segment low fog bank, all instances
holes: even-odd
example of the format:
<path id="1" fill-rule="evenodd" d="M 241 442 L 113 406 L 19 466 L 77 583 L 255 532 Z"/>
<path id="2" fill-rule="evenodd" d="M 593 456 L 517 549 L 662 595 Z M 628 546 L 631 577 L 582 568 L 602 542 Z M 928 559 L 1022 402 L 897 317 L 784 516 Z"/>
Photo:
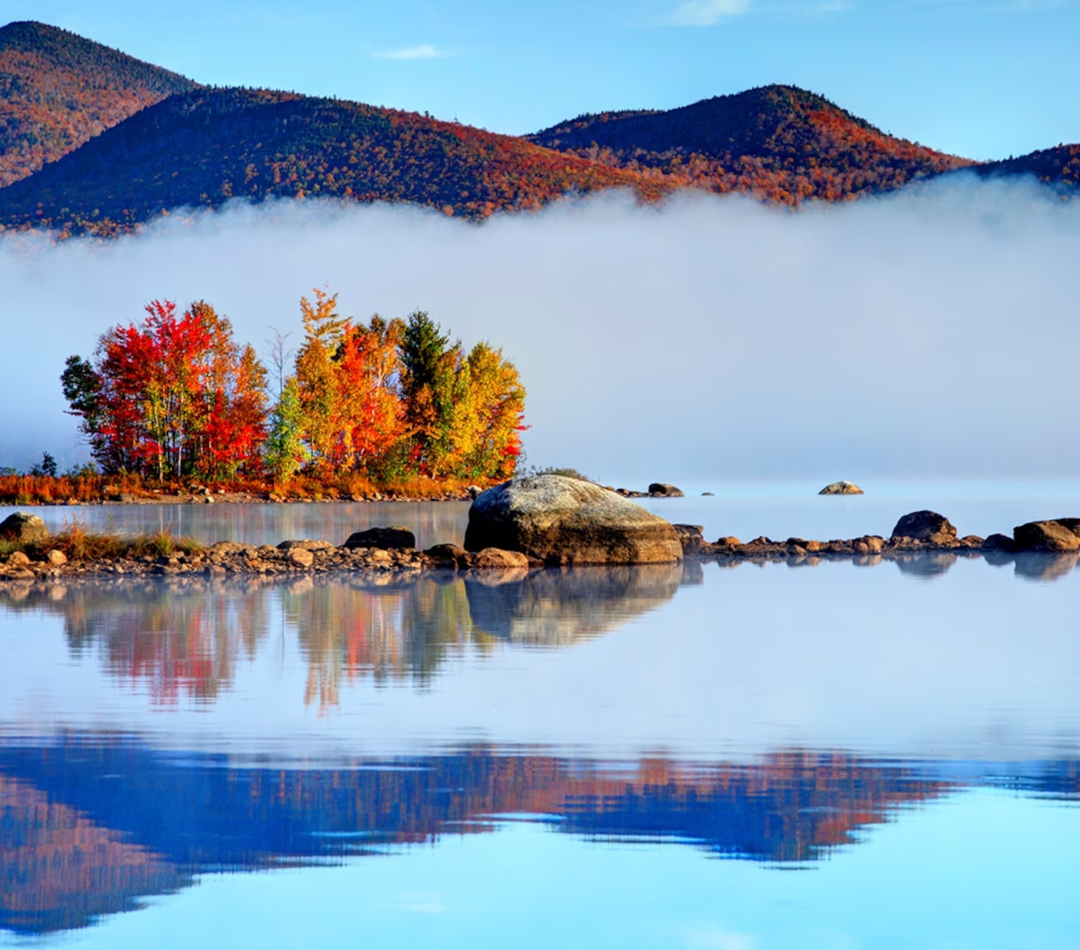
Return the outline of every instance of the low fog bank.
<path id="1" fill-rule="evenodd" d="M 419 306 L 468 344 L 485 337 L 517 363 L 528 390 L 526 447 L 530 464 L 572 465 L 600 479 L 629 483 L 650 480 L 757 477 L 821 479 L 923 476 L 1064 476 L 1077 471 L 1080 445 L 1073 437 L 1072 365 L 1080 338 L 1075 269 L 1080 256 L 1080 202 L 1062 203 L 1028 183 L 983 182 L 963 175 L 887 198 L 786 213 L 733 197 L 683 196 L 661 209 L 637 207 L 626 194 L 564 203 L 537 215 L 502 216 L 479 227 L 414 209 L 286 202 L 169 219 L 140 235 L 105 244 L 76 240 L 55 247 L 35 237 L 0 240 L 0 313 L 4 334 L 0 395 L 0 465 L 27 466 L 48 450 L 65 466 L 86 458 L 57 381 L 68 354 L 91 355 L 97 336 L 113 323 L 138 321 L 148 299 L 208 300 L 233 320 L 239 338 L 262 347 L 273 326 L 300 339 L 298 298 L 320 284 L 339 292 L 343 314 L 401 316 Z"/>

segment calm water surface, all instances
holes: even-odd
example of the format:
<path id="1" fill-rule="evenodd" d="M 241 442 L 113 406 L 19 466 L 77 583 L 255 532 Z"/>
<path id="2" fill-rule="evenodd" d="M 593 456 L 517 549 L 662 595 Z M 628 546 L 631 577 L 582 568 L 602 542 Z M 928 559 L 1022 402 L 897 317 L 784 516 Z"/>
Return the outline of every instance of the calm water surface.
<path id="1" fill-rule="evenodd" d="M 218 581 L 130 581 L 0 591 L 0 945 L 153 947 L 435 946 L 796 948 L 905 947 L 1080 947 L 1080 808 L 1080 576 L 1074 557 L 1004 561 L 936 556 L 907 563 L 740 564 L 534 572 L 527 579 L 433 575 L 378 584 L 358 578 Z M 1069 485 L 946 493 L 935 503 L 897 489 L 894 497 L 826 500 L 769 490 L 733 498 L 649 502 L 672 520 L 707 524 L 706 534 L 843 536 L 890 529 L 895 516 L 929 504 L 950 515 L 962 532 L 988 533 L 1028 519 L 1080 512 Z M 368 523 L 408 523 L 428 544 L 463 529 L 466 505 L 186 507 L 198 531 L 253 540 L 342 536 Z M 161 510 L 85 509 L 139 531 Z"/>

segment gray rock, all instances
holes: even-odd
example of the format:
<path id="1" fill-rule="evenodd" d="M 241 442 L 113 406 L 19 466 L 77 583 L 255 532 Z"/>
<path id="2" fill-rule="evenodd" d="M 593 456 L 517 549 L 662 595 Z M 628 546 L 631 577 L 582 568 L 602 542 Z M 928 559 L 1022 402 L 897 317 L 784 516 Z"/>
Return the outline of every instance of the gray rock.
<path id="1" fill-rule="evenodd" d="M 817 494 L 822 495 L 860 495 L 864 494 L 863 490 L 853 483 L 846 481 L 839 481 L 826 486 Z"/>
<path id="2" fill-rule="evenodd" d="M 682 545 L 673 525 L 622 497 L 599 486 L 573 478 L 544 474 L 514 480 L 484 491 L 471 505 L 464 546 L 469 552 L 491 547 L 521 552 L 532 558 L 554 564 L 621 564 L 674 562 L 682 559 Z"/>
<path id="3" fill-rule="evenodd" d="M 352 533 L 342 546 L 346 548 L 358 548 L 371 547 L 383 549 L 398 549 L 415 548 L 416 544 L 415 536 L 412 531 L 405 527 L 399 526 L 375 527 L 363 531 Z"/>
<path id="4" fill-rule="evenodd" d="M 1080 538 L 1067 527 L 1057 521 L 1031 522 L 1014 528 L 1014 550 L 1026 552 L 1067 553 L 1080 550 Z"/>
<path id="5" fill-rule="evenodd" d="M 39 516 L 22 512 L 15 512 L 0 523 L 0 540 L 23 543 L 32 543 L 47 540 L 50 533 L 44 522 Z"/>
<path id="6" fill-rule="evenodd" d="M 655 497 L 684 497 L 684 493 L 674 485 L 663 483 L 651 483 L 648 488 L 648 495 Z"/>
<path id="7" fill-rule="evenodd" d="M 301 549 L 309 551 L 324 550 L 329 550 L 334 548 L 333 544 L 327 540 L 317 539 L 304 539 L 300 540 L 286 540 L 281 542 L 277 545 L 277 549 L 283 551 L 290 551 L 294 549 Z"/>
<path id="8" fill-rule="evenodd" d="M 957 540 L 957 529 L 943 516 L 928 509 L 901 516 L 891 535 L 892 539 L 905 538 L 940 545 L 949 544 Z"/>

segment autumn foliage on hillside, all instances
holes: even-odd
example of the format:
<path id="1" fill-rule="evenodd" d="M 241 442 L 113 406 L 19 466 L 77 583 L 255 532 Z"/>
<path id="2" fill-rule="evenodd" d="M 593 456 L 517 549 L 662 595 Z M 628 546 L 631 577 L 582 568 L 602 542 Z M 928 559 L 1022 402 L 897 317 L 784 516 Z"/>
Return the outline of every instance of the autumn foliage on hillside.
<path id="1" fill-rule="evenodd" d="M 462 479 L 486 483 L 511 477 L 520 455 L 525 393 L 514 365 L 484 341 L 466 351 L 422 311 L 388 321 L 375 314 L 367 324 L 339 316 L 335 296 L 316 289 L 313 300 L 300 300 L 305 336 L 290 374 L 280 353 L 278 393 L 271 406 L 266 370 L 252 347 L 235 343 L 231 322 L 202 300 L 180 313 L 171 301 L 152 301 L 141 324 L 117 325 L 100 336 L 93 359 L 70 356 L 61 378 L 65 396 L 98 465 L 107 475 L 128 473 L 156 480 L 195 478 L 205 481 L 270 478 L 283 484 L 304 471 L 328 478 L 352 472 L 374 485 L 414 476 L 431 480 Z"/>
<path id="2" fill-rule="evenodd" d="M 584 115 L 528 137 L 532 142 L 674 184 L 689 185 L 718 193 L 742 192 L 784 204 L 796 204 L 805 199 L 843 200 L 867 193 L 891 190 L 913 181 L 972 163 L 886 134 L 817 95 L 793 87 L 768 86 L 733 95 L 717 97 L 670 111 L 632 111 Z"/>
<path id="3" fill-rule="evenodd" d="M 563 195 L 611 187 L 632 187 L 648 198 L 659 197 L 669 186 L 627 171 L 546 149 L 521 139 L 410 113 L 349 102 L 261 90 L 217 89 L 174 96 L 142 112 L 26 181 L 0 191 L 0 223 L 13 228 L 46 227 L 69 233 L 112 234 L 183 207 L 218 207 L 232 197 L 258 201 L 271 197 L 305 198 L 320 196 L 363 202 L 407 202 L 473 218 L 484 218 L 499 210 L 538 208 Z"/>
<path id="4" fill-rule="evenodd" d="M 1080 144 L 1072 144 L 1038 151 L 1019 157 L 981 165 L 977 170 L 980 174 L 988 177 L 999 176 L 1032 175 L 1045 184 L 1054 185 L 1068 191 L 1080 189 Z"/>
<path id="5" fill-rule="evenodd" d="M 24 178 L 133 114 L 171 94 L 195 88 L 195 84 L 181 76 L 60 29 L 35 22 L 14 22 L 0 28 L 0 187 Z"/>

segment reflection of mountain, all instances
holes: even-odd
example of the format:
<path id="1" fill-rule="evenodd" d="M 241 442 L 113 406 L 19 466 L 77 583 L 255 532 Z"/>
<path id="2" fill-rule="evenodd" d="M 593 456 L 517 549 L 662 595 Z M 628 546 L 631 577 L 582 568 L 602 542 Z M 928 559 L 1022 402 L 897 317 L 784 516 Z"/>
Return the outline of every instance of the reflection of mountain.
<path id="1" fill-rule="evenodd" d="M 610 630 L 673 597 L 682 576 L 679 566 L 655 566 L 542 571 L 508 580 L 493 574 L 465 578 L 446 572 L 372 577 L 302 578 L 286 583 L 248 577 L 234 582 L 129 580 L 0 592 L 19 601 L 0 600 L 2 607 L 17 610 L 43 610 L 62 616 L 69 647 L 74 653 L 98 649 L 111 675 L 146 686 L 157 703 L 172 703 L 182 694 L 210 702 L 233 683 L 239 661 L 254 655 L 267 644 L 270 617 L 280 612 L 286 628 L 295 634 L 309 667 L 304 701 L 324 706 L 337 704 L 341 683 L 368 676 L 378 681 L 412 678 L 425 682 L 436 674 L 448 656 L 466 649 L 490 650 L 498 637 L 509 642 L 561 646 Z"/>
<path id="2" fill-rule="evenodd" d="M 359 761 L 328 769 L 243 768 L 224 755 L 163 754 L 115 736 L 89 740 L 70 738 L 53 745 L 13 743 L 0 747 L 0 788 L 17 792 L 0 800 L 4 926 L 40 932 L 87 924 L 93 914 L 130 909 L 136 896 L 175 889 L 197 872 L 213 869 L 249 870 L 303 861 L 331 861 L 396 845 L 436 840 L 442 833 L 479 833 L 493 829 L 492 817 L 509 813 L 534 816 L 566 832 L 608 839 L 652 839 L 693 844 L 720 855 L 772 862 L 805 862 L 820 858 L 830 849 L 858 841 L 858 829 L 887 820 L 898 807 L 926 801 L 950 788 L 946 781 L 844 755 L 783 754 L 754 765 L 695 765 L 658 759 L 614 765 L 539 755 L 505 754 L 482 746 L 397 762 Z"/>
<path id="3" fill-rule="evenodd" d="M 471 618 L 475 627 L 509 642 L 548 646 L 566 645 L 607 631 L 671 599 L 682 581 L 682 567 L 676 563 L 635 567 L 583 568 L 534 572 L 521 581 L 509 583 L 491 583 L 482 573 L 469 578 L 465 584 Z"/>
<path id="4" fill-rule="evenodd" d="M 46 793 L 0 774 L 0 928 L 28 934 L 86 926 L 98 915 L 135 909 L 139 897 L 170 892 L 190 883 L 190 877 L 137 844 L 128 843 L 121 833 L 97 825 L 70 806 L 52 801 Z"/>

